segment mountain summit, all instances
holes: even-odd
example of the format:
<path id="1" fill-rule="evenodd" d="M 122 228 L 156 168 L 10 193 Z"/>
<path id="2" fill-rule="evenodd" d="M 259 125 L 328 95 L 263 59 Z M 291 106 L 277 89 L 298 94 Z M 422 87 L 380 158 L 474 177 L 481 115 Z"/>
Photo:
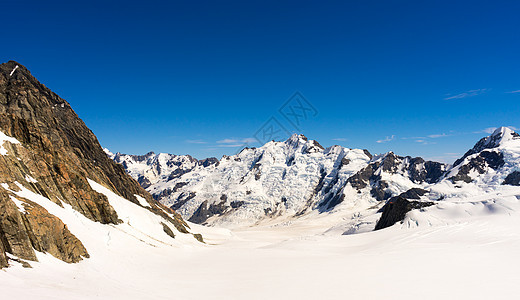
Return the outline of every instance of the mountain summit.
<path id="1" fill-rule="evenodd" d="M 118 197 L 163 219 L 165 228 L 172 232 L 167 223 L 178 232 L 188 232 L 185 222 L 172 211 L 156 203 L 152 198 L 138 183 L 125 173 L 124 168 L 107 157 L 94 134 L 74 112 L 67 101 L 61 98 L 34 78 L 25 66 L 13 61 L 0 65 L 0 267 L 8 266 L 8 260 L 37 261 L 36 252 L 45 252 L 67 262 L 76 262 L 89 256 L 88 247 L 75 234 L 64 221 L 50 211 L 64 214 L 69 209 L 78 212 L 90 222 L 115 225 L 125 223 L 111 198 Z"/>

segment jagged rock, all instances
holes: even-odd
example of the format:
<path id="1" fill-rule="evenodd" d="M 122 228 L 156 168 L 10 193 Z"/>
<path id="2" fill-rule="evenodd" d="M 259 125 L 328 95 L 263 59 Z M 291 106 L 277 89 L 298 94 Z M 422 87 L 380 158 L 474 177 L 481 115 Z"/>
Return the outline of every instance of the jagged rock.
<path id="1" fill-rule="evenodd" d="M 203 243 L 205 243 L 202 235 L 200 234 L 193 234 L 194 238 L 200 242 Z"/>
<path id="2" fill-rule="evenodd" d="M 92 220 L 104 223 L 118 223 L 117 215 L 108 202 L 106 198 L 92 190 L 86 180 L 87 174 L 91 179 L 105 184 L 122 196 L 136 202 L 135 194 L 150 198 L 136 182 L 125 175 L 123 167 L 112 162 L 103 151 L 94 135 L 72 109 L 69 104 L 36 80 L 25 67 L 13 61 L 0 65 L 0 92 L 5 98 L 4 104 L 0 106 L 0 131 L 17 139 L 22 145 L 13 145 L 14 155 L 22 159 L 19 161 L 0 161 L 7 171 L 0 173 L 0 182 L 25 182 L 23 174 L 33 174 L 38 183 L 30 188 L 58 203 L 66 202 Z M 18 70 L 10 77 L 10 71 L 18 65 Z M 9 167 L 14 165 L 14 171 Z"/>
<path id="3" fill-rule="evenodd" d="M 446 170 L 446 165 L 438 162 L 426 161 L 419 157 L 413 158 L 409 157 L 410 164 L 408 170 L 409 170 L 410 178 L 413 182 L 419 183 L 424 182 L 431 183 L 435 183 L 445 174 Z"/>
<path id="4" fill-rule="evenodd" d="M 18 208 L 12 201 L 6 191 L 0 190 L 0 239 L 5 251 L 25 260 L 37 261 L 34 249 L 41 252 L 46 252 L 66 262 L 72 263 L 80 261 L 84 257 L 88 258 L 89 256 L 87 251 L 79 239 L 69 232 L 65 224 L 58 218 L 49 213 L 43 208 L 37 204 L 24 199 L 24 213 L 20 212 Z"/>
<path id="5" fill-rule="evenodd" d="M 443 177 L 447 170 L 447 165 L 438 162 L 426 161 L 419 157 L 413 158 L 409 156 L 404 157 L 398 156 L 391 152 L 389 152 L 381 158 L 371 163 L 349 178 L 347 182 L 353 187 L 359 190 L 363 189 L 368 186 L 371 187 L 370 192 L 373 197 L 380 201 L 389 199 L 393 195 L 388 191 L 389 183 L 384 180 L 381 173 L 393 174 L 399 174 L 417 184 L 425 183 L 436 183 Z"/>
<path id="6" fill-rule="evenodd" d="M 226 203 L 224 199 L 223 201 L 221 196 L 222 203 L 214 204 L 213 203 L 208 205 L 208 201 L 204 201 L 193 215 L 188 221 L 199 224 L 203 224 L 205 222 L 211 217 L 215 215 L 221 215 L 230 207 L 226 205 Z"/>
<path id="7" fill-rule="evenodd" d="M 507 176 L 502 184 L 505 185 L 507 185 L 520 186 L 520 172 L 518 171 L 514 171 Z"/>
<path id="8" fill-rule="evenodd" d="M 5 253 L 5 248 L 3 244 L 3 242 L 0 238 L 0 269 L 3 268 L 8 267 L 8 261 L 7 257 Z"/>
<path id="9" fill-rule="evenodd" d="M 190 192 L 186 198 L 185 194 L 181 194 L 177 200 L 177 202 L 170 207 L 171 209 L 176 210 L 178 209 L 187 202 L 192 199 L 196 196 L 196 193 L 194 192 Z"/>
<path id="10" fill-rule="evenodd" d="M 116 224 L 121 221 L 105 196 L 93 190 L 87 180 L 88 178 L 105 186 L 117 194 L 139 205 L 139 202 L 134 195 L 142 196 L 150 205 L 150 210 L 165 217 L 177 228 L 186 232 L 186 224 L 178 214 L 172 213 L 173 218 L 164 212 L 169 209 L 157 204 L 152 198 L 136 181 L 126 174 L 123 166 L 112 161 L 104 152 L 94 134 L 75 113 L 68 103 L 35 79 L 25 67 L 13 61 L 0 65 L 0 132 L 17 140 L 19 143 L 6 142 L 2 145 L 7 153 L 0 156 L 0 183 L 6 183 L 13 192 L 17 190 L 16 182 L 33 192 L 41 195 L 61 206 L 65 203 L 91 220 L 106 224 Z M 25 212 L 20 212 L 17 207 L 10 199 L 10 192 L 0 188 L 0 266 L 6 266 L 5 251 L 25 260 L 36 260 L 34 250 L 47 252 L 66 262 L 77 262 L 83 257 L 88 257 L 88 252 L 83 245 L 58 218 L 50 214 L 43 208 L 27 200 Z M 17 66 L 16 72 L 10 73 Z"/>
<path id="11" fill-rule="evenodd" d="M 65 224 L 57 217 L 49 213 L 42 207 L 29 201 L 30 205 L 25 206 L 27 213 L 23 214 L 26 228 L 33 247 L 38 251 L 42 252 L 46 252 L 57 258 L 69 263 L 74 263 L 82 260 L 82 257 L 88 258 L 89 254 L 79 239 L 70 232 Z"/>
<path id="12" fill-rule="evenodd" d="M 32 235 L 31 230 L 26 228 L 27 218 L 22 215 L 15 203 L 11 200 L 7 191 L 0 188 L 0 239 L 2 242 L 4 251 L 12 254 L 22 259 L 34 261 L 38 261 L 36 255 L 33 249 L 32 241 L 29 235 Z"/>
<path id="13" fill-rule="evenodd" d="M 428 191 L 420 189 L 412 189 L 408 191 L 390 199 L 384 206 L 382 210 L 383 212 L 381 217 L 375 226 L 375 230 L 378 230 L 389 227 L 395 224 L 395 223 L 403 221 L 405 217 L 408 212 L 414 209 L 418 209 L 434 205 L 434 202 L 429 202 L 409 201 L 406 199 L 418 199 Z"/>
<path id="14" fill-rule="evenodd" d="M 484 174 L 487 170 L 488 167 L 495 170 L 503 166 L 505 162 L 504 157 L 502 152 L 490 151 L 486 150 L 481 152 L 476 156 L 471 158 L 468 162 L 461 165 L 456 175 L 450 178 L 453 182 L 462 181 L 469 183 L 473 181 L 473 180 L 469 175 L 472 170 L 476 171 L 480 174 Z"/>
<path id="15" fill-rule="evenodd" d="M 163 231 L 168 235 L 173 238 L 175 238 L 175 234 L 174 233 L 165 223 L 161 222 L 161 224 L 163 227 Z"/>

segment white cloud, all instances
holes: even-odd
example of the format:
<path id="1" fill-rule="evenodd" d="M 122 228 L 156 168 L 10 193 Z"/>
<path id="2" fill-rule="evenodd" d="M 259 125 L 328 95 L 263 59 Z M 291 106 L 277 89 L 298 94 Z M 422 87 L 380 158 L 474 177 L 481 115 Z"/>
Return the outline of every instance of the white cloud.
<path id="1" fill-rule="evenodd" d="M 476 96 L 484 93 L 488 91 L 490 89 L 473 89 L 475 90 L 470 90 L 465 92 L 454 95 L 452 95 L 448 94 L 447 97 L 443 98 L 446 100 L 463 99 L 464 98 Z"/>
<path id="2" fill-rule="evenodd" d="M 391 135 L 393 136 L 388 137 L 390 136 L 385 137 L 385 139 L 379 140 L 375 142 L 379 143 L 384 143 L 389 142 L 395 139 L 395 135 Z"/>
<path id="3" fill-rule="evenodd" d="M 226 148 L 230 148 L 241 147 L 246 146 L 243 144 L 221 144 L 216 147 Z"/>
<path id="4" fill-rule="evenodd" d="M 247 138 L 241 139 L 227 138 L 229 139 L 225 139 L 217 141 L 216 143 L 221 144 L 237 144 L 241 143 L 241 145 L 242 147 L 244 143 L 245 144 L 255 143 L 259 141 L 255 138 Z M 220 147 L 226 147 L 225 145 L 221 145 Z M 229 147 L 231 147 L 230 145 Z"/>
<path id="5" fill-rule="evenodd" d="M 208 143 L 202 140 L 186 140 L 186 143 L 195 144 L 205 144 Z"/>
<path id="6" fill-rule="evenodd" d="M 489 127 L 482 130 L 474 132 L 475 133 L 482 133 L 491 134 L 498 128 L 496 127 Z M 505 126 L 515 131 L 519 130 L 519 128 L 512 126 Z"/>
<path id="7" fill-rule="evenodd" d="M 334 138 L 332 140 L 336 141 L 340 141 L 343 142 L 348 140 L 345 138 Z"/>
<path id="8" fill-rule="evenodd" d="M 255 138 L 246 138 L 241 141 L 244 143 L 256 143 L 259 141 Z"/>
<path id="9" fill-rule="evenodd" d="M 426 137 L 434 139 L 435 138 L 439 138 L 451 136 L 452 135 L 450 135 L 444 133 L 440 134 L 435 134 L 429 135 Z"/>
<path id="10" fill-rule="evenodd" d="M 515 93 L 520 93 L 520 90 L 513 90 L 515 91 L 506 92 L 506 93 L 517 94 Z"/>
<path id="11" fill-rule="evenodd" d="M 240 142 L 236 139 L 224 139 L 222 140 L 217 141 L 217 143 L 222 144 L 228 144 Z"/>

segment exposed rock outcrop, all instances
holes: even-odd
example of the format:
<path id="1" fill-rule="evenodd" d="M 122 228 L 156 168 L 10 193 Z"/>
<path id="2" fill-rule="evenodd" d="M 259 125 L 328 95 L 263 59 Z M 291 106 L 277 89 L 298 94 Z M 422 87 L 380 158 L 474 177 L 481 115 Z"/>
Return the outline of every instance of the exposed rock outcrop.
<path id="1" fill-rule="evenodd" d="M 507 185 L 520 186 L 520 172 L 518 171 L 514 171 L 507 176 L 502 184 Z"/>
<path id="2" fill-rule="evenodd" d="M 17 200 L 23 202 L 23 210 L 14 203 L 12 190 L 17 188 L 15 183 L 21 184 L 30 191 L 44 196 L 62 207 L 64 202 L 91 220 L 105 224 L 116 224 L 120 222 L 117 214 L 105 196 L 93 190 L 86 179 L 88 178 L 105 186 L 117 194 L 141 206 L 135 195 L 139 195 L 148 202 L 151 211 L 168 217 L 175 226 L 186 231 L 184 221 L 175 213 L 171 218 L 134 179 L 126 174 L 122 165 L 117 164 L 107 157 L 94 134 L 75 113 L 68 103 L 35 79 L 25 67 L 13 61 L 0 65 L 0 134 L 10 137 L 0 147 L 0 183 L 9 185 L 9 189 L 0 189 L 0 266 L 6 266 L 6 252 L 27 260 L 36 260 L 34 250 L 49 253 L 65 262 L 76 262 L 89 255 L 83 244 L 67 229 L 63 222 L 35 203 L 22 199 Z"/>
<path id="3" fill-rule="evenodd" d="M 488 167 L 494 170 L 496 170 L 501 167 L 505 164 L 503 153 L 494 151 L 485 150 L 481 152 L 476 156 L 471 158 L 465 163 L 460 165 L 459 169 L 456 175 L 449 178 L 454 182 L 459 181 L 463 181 L 467 183 L 474 181 L 469 175 L 471 171 L 475 171 L 479 173 L 479 174 L 483 174 L 488 171 Z"/>
<path id="4" fill-rule="evenodd" d="M 418 209 L 434 205 L 434 203 L 429 201 L 424 202 L 416 201 L 410 201 L 407 199 L 421 199 L 419 198 L 428 192 L 425 190 L 415 188 L 408 191 L 390 199 L 382 208 L 383 212 L 381 217 L 375 226 L 375 230 L 378 230 L 389 227 L 395 224 L 395 223 L 403 221 L 405 217 L 408 212 L 414 209 Z"/>

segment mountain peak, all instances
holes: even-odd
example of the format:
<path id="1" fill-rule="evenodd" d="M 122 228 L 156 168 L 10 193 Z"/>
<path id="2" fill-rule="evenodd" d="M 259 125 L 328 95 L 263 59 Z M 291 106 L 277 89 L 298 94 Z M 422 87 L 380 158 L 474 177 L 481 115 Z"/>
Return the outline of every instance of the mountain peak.
<path id="1" fill-rule="evenodd" d="M 286 141 L 286 142 L 290 143 L 299 142 L 300 140 L 307 141 L 308 141 L 308 138 L 302 134 L 293 133 Z"/>
<path id="2" fill-rule="evenodd" d="M 497 148 L 503 146 L 508 142 L 514 140 L 520 140 L 520 135 L 513 130 L 509 127 L 502 126 L 496 129 L 492 134 L 488 136 L 483 138 L 477 142 L 473 148 L 466 152 L 464 156 L 456 161 L 455 160 L 454 166 L 456 166 L 463 162 L 465 158 L 469 156 L 487 149 Z"/>
<path id="3" fill-rule="evenodd" d="M 12 77 L 16 74 L 21 72 L 30 74 L 30 73 L 26 67 L 15 61 L 11 60 L 7 62 L 0 64 L 0 74 L 1 74 L 7 77 L 7 78 Z"/>
<path id="4" fill-rule="evenodd" d="M 511 128 L 502 126 L 502 127 L 497 128 L 490 136 L 486 137 L 482 145 L 481 146 L 485 148 L 494 148 L 498 147 L 502 145 L 506 142 L 515 139 L 520 138 L 520 135 L 513 130 Z M 476 146 L 480 144 L 480 142 L 476 145 Z"/>

